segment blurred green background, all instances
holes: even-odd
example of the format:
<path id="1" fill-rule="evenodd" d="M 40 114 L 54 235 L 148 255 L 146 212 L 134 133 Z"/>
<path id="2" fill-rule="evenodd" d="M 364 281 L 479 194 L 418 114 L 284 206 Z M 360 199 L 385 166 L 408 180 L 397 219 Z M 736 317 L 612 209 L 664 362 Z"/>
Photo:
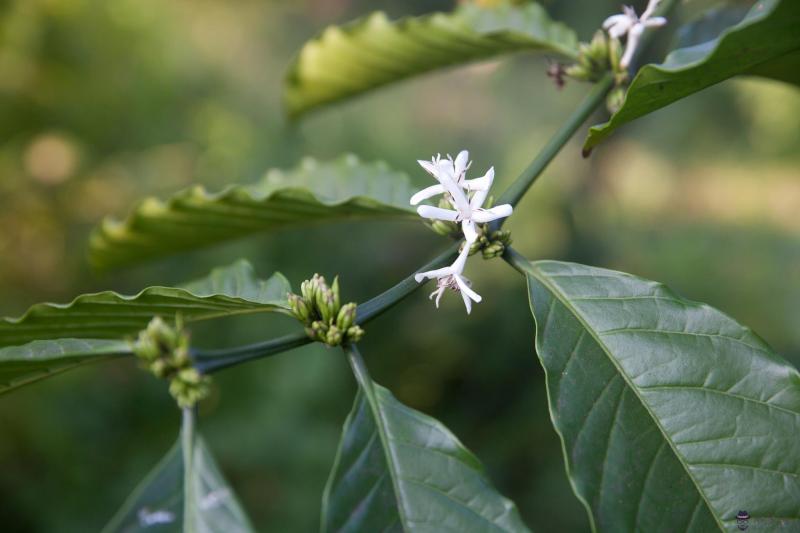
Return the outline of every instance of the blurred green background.
<path id="1" fill-rule="evenodd" d="M 317 113 L 296 125 L 287 124 L 279 104 L 282 74 L 298 46 L 325 26 L 379 8 L 394 16 L 451 8 L 450 2 L 338 0 L 264 1 L 240 0 L 0 0 L 0 313 L 16 317 L 35 301 L 68 301 L 78 293 L 111 288 L 129 293 L 148 285 L 178 283 L 245 255 L 263 276 L 280 269 L 295 285 L 315 272 L 340 275 L 346 299 L 363 301 L 409 274 L 445 243 L 418 223 L 345 224 L 292 229 L 118 272 L 93 273 L 84 259 L 88 232 L 105 214 L 122 215 L 144 194 L 164 195 L 195 182 L 217 187 L 232 181 L 252 182 L 270 167 L 290 167 L 306 154 L 325 160 L 347 151 L 406 170 L 421 187 L 429 181 L 414 160 L 469 147 L 476 172 L 495 165 L 498 191 L 514 178 L 588 89 L 575 82 L 559 93 L 544 75 L 544 59 L 525 55 L 426 76 Z M 532 258 L 558 258 L 618 269 L 665 282 L 689 298 L 706 301 L 752 327 L 796 365 L 800 357 L 800 91 L 762 80 L 740 80 L 719 85 L 628 126 L 586 160 L 580 157 L 579 139 L 565 150 L 521 204 L 510 224 L 517 249 Z M 588 522 L 565 477 L 559 442 L 549 422 L 542 372 L 532 349 L 533 330 L 523 280 L 501 261 L 485 262 L 475 257 L 467 272 L 485 299 L 468 317 L 452 293 L 437 312 L 422 290 L 369 326 L 363 349 L 374 376 L 405 403 L 441 419 L 484 461 L 496 485 L 518 504 L 527 522 L 549 531 L 588 531 Z M 124 360 L 80 369 L 0 397 L 0 523 L 6 532 L 98 531 L 177 436 L 179 415 L 162 384 Z M 316 531 L 321 493 L 355 389 L 346 363 L 339 351 L 308 347 L 218 374 L 212 397 L 201 406 L 201 428 L 259 531 Z M 290 320 L 267 316 L 221 321 L 193 333 L 198 346 L 223 347 L 263 339 L 292 327 Z M 586 40 L 604 17 L 618 9 L 618 0 L 544 2 L 552 15 L 573 25 Z M 689 12 L 714 2 L 691 0 Z"/>

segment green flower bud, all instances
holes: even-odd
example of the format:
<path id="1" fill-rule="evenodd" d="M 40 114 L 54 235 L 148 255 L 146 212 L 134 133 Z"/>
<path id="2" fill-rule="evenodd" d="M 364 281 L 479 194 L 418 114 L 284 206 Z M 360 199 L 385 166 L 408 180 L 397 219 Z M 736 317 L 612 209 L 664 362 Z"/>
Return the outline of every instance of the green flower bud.
<path id="1" fill-rule="evenodd" d="M 626 92 L 624 88 L 620 87 L 615 87 L 608 95 L 606 99 L 606 105 L 609 112 L 613 114 L 617 112 L 622 106 L 625 99 Z"/>
<path id="2" fill-rule="evenodd" d="M 356 304 L 351 302 L 341 307 L 337 316 L 336 325 L 340 330 L 345 331 L 351 327 L 354 323 L 356 314 Z"/>
<path id="3" fill-rule="evenodd" d="M 438 234 L 444 236 L 450 236 L 458 234 L 460 230 L 459 226 L 453 222 L 436 220 L 429 224 L 432 230 Z"/>
<path id="4" fill-rule="evenodd" d="M 332 315 L 336 315 L 339 311 L 340 307 L 340 294 L 339 287 L 338 274 L 334 279 L 333 283 L 331 287 L 331 291 L 333 295 L 333 306 L 331 310 Z"/>
<path id="5" fill-rule="evenodd" d="M 329 328 L 327 333 L 325 342 L 330 346 L 336 346 L 341 344 L 343 337 L 342 331 L 338 327 L 334 325 Z"/>
<path id="6" fill-rule="evenodd" d="M 325 336 L 329 327 L 325 322 L 319 321 L 314 321 L 311 325 L 312 335 L 310 337 L 316 340 L 321 340 L 325 339 Z"/>
<path id="7" fill-rule="evenodd" d="M 347 338 L 347 342 L 358 342 L 363 336 L 365 332 L 360 326 L 354 325 L 349 328 L 346 333 Z"/>
<path id="8" fill-rule="evenodd" d="M 289 292 L 288 297 L 289 305 L 293 315 L 296 319 L 304 323 L 308 322 L 310 315 L 310 311 L 304 299 L 299 296 Z"/>

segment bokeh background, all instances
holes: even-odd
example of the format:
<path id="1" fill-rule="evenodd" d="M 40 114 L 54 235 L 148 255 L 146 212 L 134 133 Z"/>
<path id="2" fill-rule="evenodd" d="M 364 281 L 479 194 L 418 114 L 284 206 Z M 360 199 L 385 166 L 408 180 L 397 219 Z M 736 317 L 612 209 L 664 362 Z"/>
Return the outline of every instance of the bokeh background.
<path id="1" fill-rule="evenodd" d="M 315 272 L 340 275 L 346 299 L 363 301 L 407 275 L 440 249 L 443 240 L 418 223 L 342 224 L 291 229 L 117 272 L 94 273 L 86 263 L 87 232 L 105 215 L 122 215 L 144 194 L 164 195 L 195 182 L 214 187 L 256 180 L 270 167 L 290 167 L 307 155 L 326 160 L 347 151 L 406 170 L 420 186 L 428 181 L 414 160 L 469 147 L 477 171 L 496 166 L 498 190 L 513 180 L 588 89 L 574 82 L 559 92 L 545 76 L 543 58 L 523 55 L 426 76 L 314 114 L 297 125 L 287 124 L 280 105 L 282 75 L 295 50 L 323 27 L 378 8 L 399 16 L 452 7 L 445 1 L 302 0 L 289 2 L 244 0 L 0 0 L 0 314 L 16 317 L 36 301 L 66 302 L 78 293 L 106 289 L 133 292 L 147 285 L 179 283 L 244 255 L 263 276 L 280 269 L 296 285 Z M 532 258 L 558 258 L 618 269 L 665 282 L 685 296 L 710 303 L 749 325 L 796 365 L 800 357 L 800 90 L 768 81 L 747 79 L 723 83 L 624 128 L 587 160 L 580 157 L 579 138 L 563 152 L 520 205 L 510 225 L 517 249 Z M 485 300 L 467 317 L 457 297 L 449 296 L 437 312 L 422 290 L 369 326 L 363 349 L 374 376 L 407 404 L 441 419 L 484 461 L 497 487 L 516 501 L 529 524 L 551 531 L 588 531 L 588 522 L 565 478 L 560 444 L 549 422 L 543 376 L 533 350 L 533 330 L 523 280 L 503 263 L 473 258 L 467 270 Z M 77 370 L 0 397 L 0 530 L 12 532 L 98 531 L 177 436 L 179 414 L 163 385 L 125 360 Z M 339 351 L 308 347 L 218 374 L 213 396 L 201 406 L 201 428 L 259 531 L 316 531 L 321 493 L 355 389 L 345 361 Z M 263 339 L 292 327 L 290 320 L 266 316 L 220 321 L 193 333 L 198 346 L 223 347 Z M 553 16 L 572 24 L 586 40 L 604 17 L 618 9 L 618 0 L 544 1 Z M 689 0 L 685 12 L 699 11 L 716 2 Z M 666 30 L 658 43 L 662 47 L 683 37 Z"/>

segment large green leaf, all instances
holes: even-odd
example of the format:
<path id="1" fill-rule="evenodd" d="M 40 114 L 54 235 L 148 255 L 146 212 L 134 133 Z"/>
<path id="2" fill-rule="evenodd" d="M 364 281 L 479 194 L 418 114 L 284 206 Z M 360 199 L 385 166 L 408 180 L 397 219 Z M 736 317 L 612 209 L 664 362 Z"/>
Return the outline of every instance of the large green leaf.
<path id="1" fill-rule="evenodd" d="M 681 298 L 663 285 L 618 272 L 555 261 L 524 263 L 536 328 L 536 350 L 545 369 L 552 420 L 563 443 L 568 472 L 576 494 L 587 507 L 597 531 L 737 531 L 736 515 L 739 510 L 748 511 L 753 531 L 798 531 L 800 520 L 800 374 L 749 330 L 714 308 Z"/>
<path id="2" fill-rule="evenodd" d="M 759 75 L 800 85 L 800 3 L 796 0 L 761 0 L 754 5 L 744 20 L 721 34 L 717 39 L 698 45 L 673 51 L 662 65 L 646 65 L 640 69 L 627 92 L 624 103 L 608 122 L 591 128 L 583 149 L 590 150 L 622 125 L 703 89 L 737 75 Z"/>
<path id="3" fill-rule="evenodd" d="M 132 354 L 128 343 L 120 340 L 88 339 L 58 339 L 52 340 L 33 341 L 22 346 L 11 346 L 0 348 L 0 394 L 59 373 L 83 364 L 104 360 L 108 358 Z"/>
<path id="4" fill-rule="evenodd" d="M 450 13 L 438 13 L 390 21 L 383 12 L 377 12 L 342 27 L 330 26 L 321 35 L 305 44 L 289 69 L 285 84 L 285 103 L 290 115 L 298 115 L 319 106 L 347 98 L 378 87 L 436 69 L 523 50 L 540 50 L 557 53 L 573 59 L 577 54 L 577 38 L 574 32 L 563 24 L 552 21 L 540 5 L 533 3 L 518 5 L 503 3 L 493 8 L 483 8 L 467 2 Z"/>
<path id="5" fill-rule="evenodd" d="M 358 354 L 350 354 L 359 387 L 354 406 L 345 424 L 339 450 L 323 498 L 322 531 L 353 532 L 403 531 L 422 532 L 527 531 L 513 503 L 496 492 L 488 480 L 478 459 L 464 447 L 454 435 L 439 422 L 398 402 L 389 391 L 372 382 Z"/>
<path id="6" fill-rule="evenodd" d="M 330 162 L 318 162 L 308 158 L 292 171 L 271 170 L 256 184 L 231 186 L 217 193 L 210 193 L 200 185 L 178 193 L 165 202 L 154 198 L 145 199 L 124 221 L 106 219 L 92 236 L 90 243 L 90 260 L 96 266 L 102 268 L 117 267 L 146 259 L 159 257 L 294 224 L 353 218 L 381 218 L 414 217 L 415 213 L 408 202 L 413 190 L 406 175 L 389 169 L 383 162 L 365 163 L 348 154 Z"/>
<path id="7" fill-rule="evenodd" d="M 184 288 L 162 287 L 150 287 L 133 296 L 125 296 L 109 291 L 79 296 L 69 304 L 42 303 L 34 305 L 21 317 L 0 319 L 0 347 L 22 345 L 35 340 L 52 339 L 119 339 L 143 329 L 154 316 L 172 317 L 179 313 L 189 322 L 237 314 L 271 311 L 288 313 L 287 293 L 291 290 L 289 283 L 283 275 L 276 273 L 266 281 L 257 279 L 251 265 L 243 259 L 230 266 L 216 269 L 206 278 L 189 284 Z M 58 356 L 58 348 L 52 344 L 28 345 L 28 347 L 45 347 Z M 92 349 L 86 354 L 92 356 Z"/>
<path id="8" fill-rule="evenodd" d="M 254 531 L 234 493 L 221 474 L 203 439 L 199 436 L 187 435 L 187 430 L 184 426 L 182 437 L 139 485 L 104 529 L 104 533 L 123 533 L 162 531 L 181 531 L 189 533 L 242 533 Z"/>

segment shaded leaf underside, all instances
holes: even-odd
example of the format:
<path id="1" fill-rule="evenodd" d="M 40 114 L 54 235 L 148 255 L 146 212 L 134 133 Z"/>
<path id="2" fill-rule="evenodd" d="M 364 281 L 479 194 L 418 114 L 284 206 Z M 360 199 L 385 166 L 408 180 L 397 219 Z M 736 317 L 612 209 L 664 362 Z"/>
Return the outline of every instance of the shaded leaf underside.
<path id="1" fill-rule="evenodd" d="M 663 285 L 613 271 L 553 261 L 532 262 L 527 269 L 531 304 L 537 325 L 536 348 L 546 372 L 551 415 L 563 443 L 570 479 L 579 498 L 588 507 L 593 522 L 600 531 L 736 531 L 736 513 L 742 509 L 750 513 L 752 530 L 795 531 L 800 527 L 800 382 L 798 371 L 778 356 L 757 336 L 714 308 L 680 298 Z"/>
<path id="2" fill-rule="evenodd" d="M 113 268 L 164 256 L 291 225 L 357 218 L 395 218 L 416 216 L 407 202 L 413 192 L 407 175 L 389 169 L 384 163 L 365 163 L 349 154 L 327 163 L 306 159 L 295 169 L 288 171 L 270 170 L 260 182 L 249 185 L 235 185 L 213 194 L 200 185 L 177 193 L 166 201 L 149 198 L 140 203 L 123 222 L 107 218 L 93 234 L 90 243 L 90 260 L 98 268 Z"/>
<path id="3" fill-rule="evenodd" d="M 543 50 L 574 58 L 577 54 L 577 37 L 571 29 L 550 19 L 544 9 L 538 4 L 513 5 L 504 3 L 492 8 L 483 8 L 466 2 L 451 13 L 438 13 L 390 21 L 384 13 L 377 12 L 342 27 L 330 26 L 318 37 L 306 43 L 289 69 L 285 85 L 285 102 L 290 115 L 298 115 L 319 106 L 357 95 L 366 91 L 436 69 L 523 50 Z"/>

